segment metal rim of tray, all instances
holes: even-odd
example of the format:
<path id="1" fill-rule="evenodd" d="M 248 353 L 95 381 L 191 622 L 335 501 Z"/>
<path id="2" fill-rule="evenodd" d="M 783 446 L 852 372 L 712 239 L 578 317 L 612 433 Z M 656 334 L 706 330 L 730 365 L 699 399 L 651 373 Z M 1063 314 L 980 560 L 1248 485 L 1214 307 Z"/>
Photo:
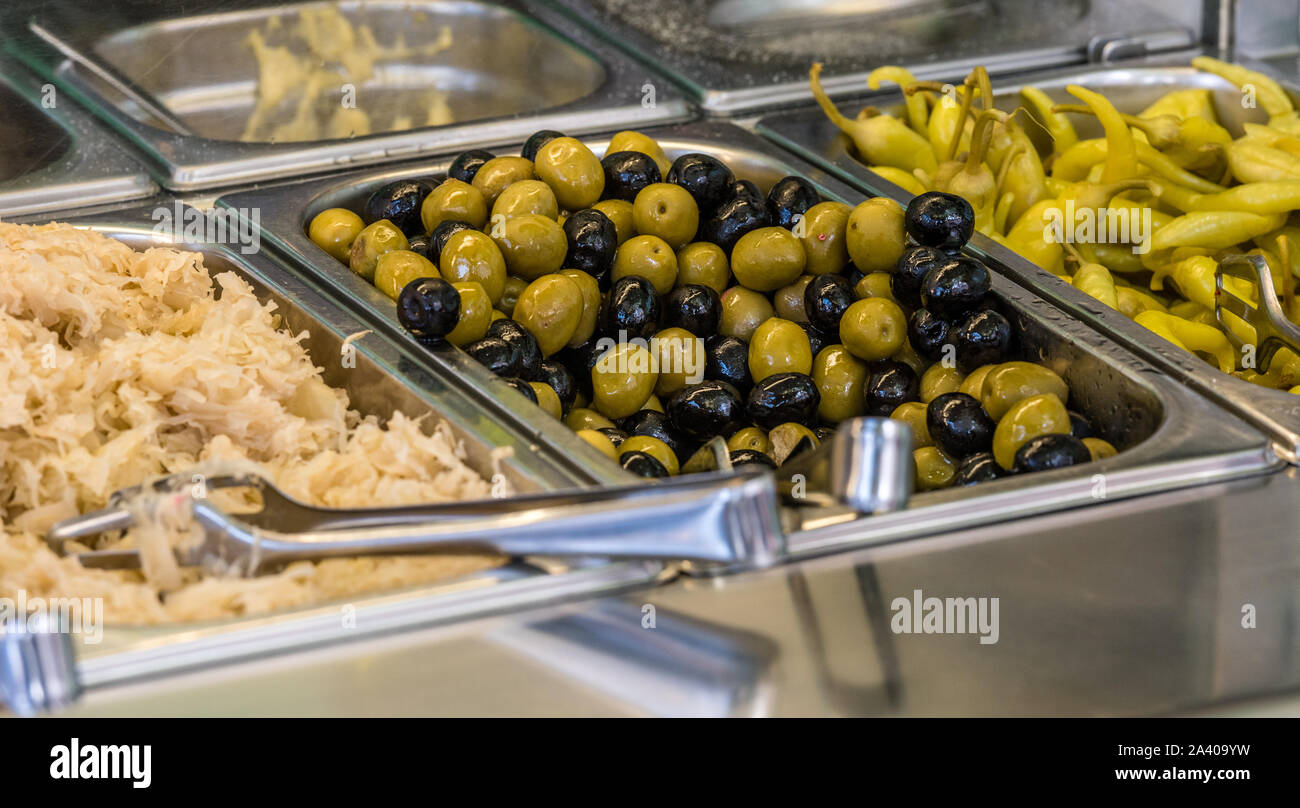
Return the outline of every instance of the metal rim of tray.
<path id="1" fill-rule="evenodd" d="M 1276 452 L 1290 463 L 1300 462 L 1300 395 L 1265 388 L 1225 374 L 1192 355 L 1173 346 L 1120 313 L 1101 305 L 1090 297 L 985 236 L 976 233 L 969 248 L 997 268 L 999 272 L 1098 332 L 1103 334 L 1264 432 L 1275 444 Z M 839 179 L 867 193 L 888 196 L 906 205 L 913 194 L 871 172 L 848 151 L 847 142 L 819 110 L 804 109 L 771 115 L 758 120 L 757 132 L 780 146 L 832 173 Z M 1165 66 L 1166 58 L 1132 65 L 1090 67 L 1017 78 L 1015 82 L 994 83 L 995 96 L 1014 91 L 1027 84 L 1047 86 L 1118 70 L 1159 77 L 1178 72 L 1193 72 L 1184 61 L 1178 69 Z M 897 93 L 881 99 L 882 106 L 902 102 Z"/>

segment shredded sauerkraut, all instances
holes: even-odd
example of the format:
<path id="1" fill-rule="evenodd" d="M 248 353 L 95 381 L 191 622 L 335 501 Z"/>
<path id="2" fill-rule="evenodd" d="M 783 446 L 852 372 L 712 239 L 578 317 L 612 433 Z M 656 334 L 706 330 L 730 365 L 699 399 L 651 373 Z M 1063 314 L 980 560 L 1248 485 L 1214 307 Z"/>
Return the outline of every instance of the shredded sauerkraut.
<path id="1" fill-rule="evenodd" d="M 146 572 L 94 570 L 49 551 L 41 537 L 54 522 L 104 505 L 111 492 L 165 474 L 190 471 L 201 463 L 253 463 L 287 492 L 303 501 L 326 506 L 378 506 L 490 497 L 491 485 L 464 463 L 464 452 L 443 423 L 430 428 L 398 412 L 385 424 L 348 408 L 346 392 L 328 387 L 297 337 L 281 329 L 273 304 L 259 302 L 249 285 L 232 271 L 210 276 L 199 254 L 160 247 L 137 251 L 103 235 L 59 224 L 28 226 L 0 223 L 0 596 L 103 597 L 109 623 L 148 623 L 219 618 L 300 606 L 374 590 L 415 585 L 500 564 L 500 559 L 483 555 L 345 559 L 293 564 L 279 573 L 246 580 L 203 574 L 195 568 L 175 568 L 166 549 L 191 539 L 183 519 L 148 519 L 111 543 L 145 550 Z"/>

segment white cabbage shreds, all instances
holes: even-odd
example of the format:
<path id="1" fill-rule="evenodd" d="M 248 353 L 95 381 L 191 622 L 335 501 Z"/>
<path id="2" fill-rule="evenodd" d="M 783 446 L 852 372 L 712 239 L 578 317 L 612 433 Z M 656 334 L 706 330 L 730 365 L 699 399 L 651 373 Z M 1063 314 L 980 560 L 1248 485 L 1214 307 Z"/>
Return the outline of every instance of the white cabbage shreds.
<path id="1" fill-rule="evenodd" d="M 64 225 L 0 225 L 0 597 L 104 597 L 106 619 L 113 623 L 150 623 L 236 616 L 298 606 L 372 590 L 419 584 L 496 565 L 501 559 L 483 556 L 352 559 L 296 564 L 276 574 L 250 579 L 222 577 L 174 567 L 167 548 L 193 539 L 187 526 L 164 519 L 105 541 L 146 550 L 146 572 L 93 570 L 51 552 L 40 538 L 55 521 L 103 506 L 112 492 L 162 474 L 187 471 L 202 463 L 254 463 L 294 497 L 326 506 L 379 506 L 490 497 L 490 484 L 463 463 L 463 450 L 446 429 L 396 414 L 385 425 L 349 409 L 346 393 L 327 386 L 297 337 L 282 330 L 272 304 L 262 305 L 238 274 L 209 275 L 199 254 L 159 248 L 137 251 L 105 236 Z"/>

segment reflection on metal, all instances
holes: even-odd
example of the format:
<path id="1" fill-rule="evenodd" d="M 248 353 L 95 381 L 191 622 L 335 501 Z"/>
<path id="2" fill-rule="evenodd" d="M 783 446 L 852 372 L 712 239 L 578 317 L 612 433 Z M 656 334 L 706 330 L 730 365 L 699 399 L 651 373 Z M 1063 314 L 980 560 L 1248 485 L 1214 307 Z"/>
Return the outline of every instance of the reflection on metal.
<path id="1" fill-rule="evenodd" d="M 71 633 L 62 632 L 45 614 L 28 617 L 9 618 L 0 624 L 0 705 L 6 705 L 18 716 L 31 716 L 67 708 L 76 700 L 81 691 Z"/>
<path id="2" fill-rule="evenodd" d="M 815 450 L 786 462 L 777 473 L 778 483 L 783 493 L 804 505 L 847 506 L 860 513 L 881 513 L 901 509 L 907 505 L 913 486 L 912 435 L 909 427 L 901 422 L 886 418 L 856 418 L 841 423 L 831 439 Z"/>

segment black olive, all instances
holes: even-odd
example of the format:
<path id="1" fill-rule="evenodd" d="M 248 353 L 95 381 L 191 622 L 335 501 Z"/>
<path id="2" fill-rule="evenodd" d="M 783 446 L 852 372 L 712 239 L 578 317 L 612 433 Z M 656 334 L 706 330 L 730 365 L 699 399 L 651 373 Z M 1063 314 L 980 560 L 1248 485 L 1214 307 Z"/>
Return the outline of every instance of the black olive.
<path id="1" fill-rule="evenodd" d="M 620 455 L 619 461 L 622 468 L 637 476 L 644 478 L 663 478 L 668 476 L 668 471 L 657 459 L 647 453 L 639 451 L 630 451 Z"/>
<path id="2" fill-rule="evenodd" d="M 1078 438 L 1064 434 L 1046 434 L 1030 439 L 1016 452 L 1013 467 L 1016 473 L 1035 472 L 1063 468 L 1089 462 L 1091 458 L 1091 454 L 1086 445 Z"/>
<path id="3" fill-rule="evenodd" d="M 884 360 L 871 363 L 869 376 L 864 395 L 867 416 L 888 417 L 900 404 L 918 400 L 920 388 L 919 379 L 915 371 L 905 363 L 893 360 Z"/>
<path id="4" fill-rule="evenodd" d="M 619 427 L 630 435 L 639 435 L 657 438 L 662 441 L 680 458 L 689 457 L 691 446 L 673 428 L 668 416 L 655 410 L 641 410 L 619 421 Z"/>
<path id="5" fill-rule="evenodd" d="M 938 249 L 930 247 L 915 247 L 906 250 L 900 257 L 890 278 L 890 288 L 895 299 L 903 305 L 914 308 L 919 307 L 921 287 L 930 270 L 947 261 L 950 256 Z"/>
<path id="6" fill-rule="evenodd" d="M 864 273 L 851 262 L 842 269 L 840 274 L 849 282 L 851 288 L 856 288 L 857 284 L 865 277 L 866 273 Z"/>
<path id="7" fill-rule="evenodd" d="M 458 291 L 449 283 L 440 278 L 418 278 L 407 284 L 399 295 L 397 303 L 397 312 L 399 323 L 416 337 L 425 340 L 441 340 L 455 328 L 460 314 L 460 299 Z"/>
<path id="8" fill-rule="evenodd" d="M 995 479 L 1003 475 L 991 452 L 981 452 L 967 457 L 961 461 L 954 475 L 953 483 L 954 487 L 969 486 Z"/>
<path id="9" fill-rule="evenodd" d="M 574 213 L 565 220 L 563 228 L 568 244 L 568 248 L 563 267 L 580 270 L 591 275 L 599 281 L 607 282 L 608 272 L 612 268 L 618 244 L 616 228 L 611 220 L 601 210 L 585 209 Z"/>
<path id="10" fill-rule="evenodd" d="M 1010 323 L 999 312 L 989 309 L 982 309 L 968 315 L 957 324 L 951 333 L 951 340 L 955 348 L 958 368 L 962 373 L 969 373 L 981 366 L 1005 362 L 1009 356 L 1013 333 Z"/>
<path id="11" fill-rule="evenodd" d="M 426 196 L 432 191 L 432 187 L 424 182 L 412 180 L 399 180 L 385 184 L 371 194 L 364 203 L 362 215 L 364 221 L 367 225 L 386 218 L 408 236 L 418 235 L 424 231 L 421 215 L 421 206 Z"/>
<path id="12" fill-rule="evenodd" d="M 503 340 L 519 353 L 519 370 L 517 375 L 529 381 L 547 381 L 539 376 L 539 369 L 542 359 L 540 347 L 532 333 L 514 321 L 507 318 L 500 318 L 490 324 L 485 335 Z"/>
<path id="13" fill-rule="evenodd" d="M 730 199 L 744 199 L 752 203 L 761 207 L 766 208 L 766 199 L 757 185 L 753 182 L 749 180 L 739 180 L 731 186 L 730 195 Z"/>
<path id="14" fill-rule="evenodd" d="M 786 176 L 775 183 L 770 189 L 766 199 L 766 204 L 770 224 L 788 229 L 794 229 L 796 217 L 801 215 L 821 201 L 820 195 L 813 184 L 799 176 Z"/>
<path id="15" fill-rule="evenodd" d="M 430 236 L 422 233 L 408 238 L 408 245 L 407 249 L 420 255 L 430 260 L 436 267 L 438 264 L 438 256 L 430 254 L 432 241 Z"/>
<path id="16" fill-rule="evenodd" d="M 709 218 L 701 223 L 699 233 L 699 240 L 710 242 L 719 246 L 729 255 L 741 237 L 752 231 L 768 225 L 769 221 L 767 212 L 764 207 L 744 198 L 734 198 L 722 202 Z"/>
<path id="17" fill-rule="evenodd" d="M 657 331 L 661 314 L 659 297 L 653 284 L 643 276 L 634 275 L 621 278 L 611 286 L 607 303 L 601 311 L 602 333 L 620 339 L 620 332 L 626 332 L 626 337 L 647 339 Z"/>
<path id="18" fill-rule="evenodd" d="M 503 377 L 515 377 L 519 375 L 520 367 L 520 352 L 504 340 L 497 337 L 488 336 L 464 346 L 465 352 L 494 374 Z"/>
<path id="19" fill-rule="evenodd" d="M 729 452 L 729 459 L 733 467 L 749 465 L 757 465 L 773 469 L 777 468 L 776 462 L 766 454 L 756 450 L 750 449 L 742 449 Z"/>
<path id="20" fill-rule="evenodd" d="M 704 376 L 706 380 L 722 381 L 730 384 L 743 394 L 748 392 L 752 384 L 748 363 L 748 346 L 745 340 L 731 336 L 716 335 L 707 339 L 705 343 L 705 367 Z"/>
<path id="21" fill-rule="evenodd" d="M 466 183 L 472 183 L 474 177 L 481 166 L 497 156 L 490 152 L 479 148 L 463 152 L 454 159 L 447 172 L 449 178 L 456 179 Z"/>
<path id="22" fill-rule="evenodd" d="M 530 400 L 534 404 L 538 403 L 537 395 L 532 387 L 527 381 L 517 378 L 507 378 L 502 380 L 507 384 Z"/>
<path id="23" fill-rule="evenodd" d="M 989 292 L 991 287 L 991 278 L 987 269 L 980 261 L 964 256 L 957 256 L 931 269 L 926 275 L 921 287 L 921 302 L 924 307 L 931 309 L 936 315 L 953 322 L 977 307 Z"/>
<path id="24" fill-rule="evenodd" d="M 931 437 L 940 450 L 951 457 L 964 458 L 973 454 L 990 451 L 996 424 L 976 398 L 964 393 L 952 392 L 939 395 L 929 403 L 926 413 L 926 424 Z"/>
<path id="25" fill-rule="evenodd" d="M 907 234 L 920 245 L 934 247 L 950 251 L 957 250 L 966 244 L 974 231 L 974 212 L 969 202 L 960 196 L 943 192 L 932 191 L 921 194 L 913 198 L 906 208 L 904 223 Z"/>
<path id="26" fill-rule="evenodd" d="M 591 372 L 600 356 L 610 349 L 609 343 L 603 343 L 597 339 L 591 339 L 579 346 L 563 349 L 555 355 L 555 359 L 565 366 L 573 376 L 576 382 L 578 390 L 590 400 L 592 396 L 592 376 Z"/>
<path id="27" fill-rule="evenodd" d="M 445 220 L 436 225 L 429 237 L 430 242 L 428 258 L 437 266 L 439 265 L 441 252 L 452 235 L 462 231 L 475 229 L 470 223 L 460 220 Z"/>
<path id="28" fill-rule="evenodd" d="M 633 202 L 638 192 L 648 185 L 661 182 L 662 175 L 657 163 L 649 156 L 643 153 L 634 151 L 621 151 L 608 154 L 601 160 L 605 178 L 604 199 L 617 199 Z"/>
<path id="29" fill-rule="evenodd" d="M 927 309 L 921 308 L 914 311 L 908 320 L 908 341 L 918 354 L 932 361 L 937 361 L 941 358 L 945 345 L 948 341 L 951 329 L 951 324 Z"/>
<path id="30" fill-rule="evenodd" d="M 666 408 L 669 419 L 674 429 L 681 434 L 699 441 L 704 441 L 723 433 L 735 425 L 742 415 L 742 406 L 739 392 L 727 382 L 709 380 L 685 387 L 673 395 Z"/>
<path id="31" fill-rule="evenodd" d="M 536 159 L 538 151 L 547 143 L 555 138 L 566 137 L 563 133 L 553 130 L 540 130 L 530 135 L 521 148 L 521 156 L 531 161 Z"/>
<path id="32" fill-rule="evenodd" d="M 787 372 L 770 376 L 755 384 L 748 396 L 746 407 L 746 416 L 757 425 L 769 430 L 783 423 L 792 422 L 808 425 L 815 421 L 817 408 L 820 402 L 820 396 L 817 386 L 810 376 L 801 373 Z"/>
<path id="33" fill-rule="evenodd" d="M 820 351 L 825 347 L 839 342 L 838 332 L 833 332 L 833 334 L 828 334 L 815 327 L 810 323 L 800 324 L 809 339 L 810 351 L 811 355 L 815 358 Z"/>
<path id="34" fill-rule="evenodd" d="M 630 436 L 624 431 L 614 427 L 603 427 L 596 430 L 607 437 L 616 449 Z"/>
<path id="35" fill-rule="evenodd" d="M 1071 410 L 1068 414 L 1071 424 L 1071 435 L 1081 440 L 1085 438 L 1095 437 L 1095 431 L 1089 419 L 1082 414 Z"/>
<path id="36" fill-rule="evenodd" d="M 688 191 L 695 200 L 701 215 L 709 215 L 727 198 L 735 181 L 733 173 L 721 161 L 710 155 L 698 153 L 689 153 L 680 156 L 674 161 L 665 178 L 666 182 L 676 184 Z"/>
<path id="37" fill-rule="evenodd" d="M 536 381 L 548 384 L 556 393 L 560 401 L 563 412 L 567 413 L 572 407 L 577 397 L 578 389 L 576 380 L 568 368 L 560 362 L 553 359 L 545 359 L 537 364 Z"/>
<path id="38" fill-rule="evenodd" d="M 716 291 L 704 285 L 690 284 L 675 289 L 665 298 L 662 328 L 678 327 L 688 331 L 696 337 L 707 338 L 716 334 L 721 314 L 721 305 L 720 298 Z"/>
<path id="39" fill-rule="evenodd" d="M 838 334 L 840 320 L 844 312 L 856 300 L 852 284 L 844 276 L 831 273 L 813 276 L 804 290 L 804 309 L 810 323 L 825 334 Z"/>

